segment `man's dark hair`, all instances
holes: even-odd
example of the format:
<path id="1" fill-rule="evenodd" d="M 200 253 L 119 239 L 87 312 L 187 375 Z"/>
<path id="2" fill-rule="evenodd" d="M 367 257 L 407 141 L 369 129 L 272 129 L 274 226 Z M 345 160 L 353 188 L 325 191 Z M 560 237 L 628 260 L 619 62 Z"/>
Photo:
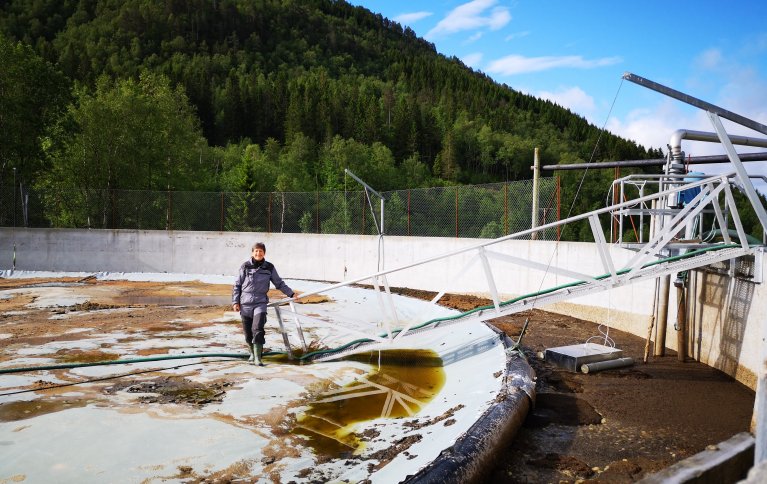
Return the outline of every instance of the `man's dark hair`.
<path id="1" fill-rule="evenodd" d="M 256 242 L 252 248 L 252 251 L 258 248 L 262 249 L 265 253 L 266 252 L 266 248 L 264 243 L 260 242 Z"/>

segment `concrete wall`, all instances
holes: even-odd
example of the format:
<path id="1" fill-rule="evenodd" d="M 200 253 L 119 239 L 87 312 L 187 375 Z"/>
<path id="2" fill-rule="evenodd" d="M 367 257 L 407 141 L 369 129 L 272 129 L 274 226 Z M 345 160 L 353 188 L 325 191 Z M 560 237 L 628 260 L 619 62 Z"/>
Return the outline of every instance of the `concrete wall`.
<path id="1" fill-rule="evenodd" d="M 0 229 L 0 270 L 11 269 L 16 244 L 16 270 L 92 272 L 155 272 L 234 275 L 255 241 L 263 241 L 267 247 L 267 259 L 274 262 L 283 278 L 308 279 L 334 282 L 362 277 L 378 271 L 380 253 L 386 269 L 398 268 L 426 259 L 477 245 L 477 239 L 388 237 L 381 242 L 377 236 L 297 234 L 283 234 L 52 229 Z M 764 284 L 724 275 L 695 272 L 692 283 L 695 293 L 688 305 L 691 337 L 688 354 L 735 377 L 753 388 L 760 359 L 761 328 L 767 309 L 767 289 Z M 653 308 L 655 285 L 650 281 L 593 294 L 542 308 L 597 322 L 646 338 Z M 436 261 L 389 275 L 389 285 L 437 291 L 489 295 L 489 287 L 479 260 L 474 252 Z M 593 276 L 607 273 L 592 243 L 511 240 L 490 246 L 488 250 Z M 574 279 L 519 265 L 490 260 L 497 290 L 506 298 L 527 294 L 567 283 Z M 676 292 L 672 286 L 666 342 L 668 348 L 676 350 Z M 611 255 L 618 268 L 635 253 L 611 246 Z M 762 273 L 765 263 L 760 253 L 755 262 Z"/>

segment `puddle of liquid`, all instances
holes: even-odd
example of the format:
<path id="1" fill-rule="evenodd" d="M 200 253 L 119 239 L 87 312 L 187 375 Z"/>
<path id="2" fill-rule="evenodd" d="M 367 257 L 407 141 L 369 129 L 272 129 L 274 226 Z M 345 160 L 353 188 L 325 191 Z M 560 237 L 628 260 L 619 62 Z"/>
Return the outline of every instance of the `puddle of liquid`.
<path id="1" fill-rule="evenodd" d="M 88 401 L 83 399 L 71 400 L 62 400 L 55 399 L 51 400 L 16 401 L 0 404 L 0 422 L 9 422 L 22 420 L 37 417 L 43 415 L 73 408 L 83 407 L 87 405 Z"/>
<path id="2" fill-rule="evenodd" d="M 84 286 L 86 283 L 78 282 L 45 282 L 41 283 L 37 283 L 21 286 L 19 288 L 30 288 L 51 287 L 69 287 Z"/>
<path id="3" fill-rule="evenodd" d="M 116 304 L 123 305 L 147 305 L 170 306 L 230 306 L 231 300 L 231 296 L 213 295 L 195 295 L 193 296 L 117 296 L 110 299 Z"/>
<path id="4" fill-rule="evenodd" d="M 414 416 L 439 393 L 445 381 L 445 374 L 442 365 L 437 365 L 440 356 L 430 350 L 388 350 L 380 352 L 381 366 L 377 365 L 379 351 L 358 355 L 361 361 L 369 361 L 375 365 L 369 374 L 344 387 L 321 394 L 298 419 L 292 433 L 308 437 L 308 443 L 318 455 L 340 458 L 347 457 L 362 449 L 363 441 L 354 431 L 358 423 L 381 418 L 398 418 Z"/>
<path id="5" fill-rule="evenodd" d="M 95 350 L 97 351 L 72 351 L 57 357 L 57 361 L 64 363 L 89 363 L 118 360 L 121 356 L 119 354 L 103 352 Z"/>

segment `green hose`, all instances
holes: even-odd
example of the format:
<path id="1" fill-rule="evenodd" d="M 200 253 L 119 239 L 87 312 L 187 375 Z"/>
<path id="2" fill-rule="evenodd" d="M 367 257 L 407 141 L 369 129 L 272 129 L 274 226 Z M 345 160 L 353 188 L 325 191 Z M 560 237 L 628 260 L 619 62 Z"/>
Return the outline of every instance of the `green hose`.
<path id="1" fill-rule="evenodd" d="M 249 354 L 213 353 L 206 354 L 180 355 L 142 358 L 127 360 L 117 360 L 87 363 L 77 363 L 31 367 L 0 369 L 0 374 L 34 371 L 62 369 L 97 366 L 136 363 L 154 361 L 182 359 L 210 357 L 218 357 L 242 359 L 248 358 Z M 684 254 L 664 259 L 657 260 L 643 265 L 643 268 L 667 262 L 680 260 L 711 251 L 739 247 L 739 244 L 722 244 L 715 246 L 688 252 Z M 301 361 L 308 360 L 321 355 L 336 353 L 357 345 L 373 342 L 374 340 L 364 338 L 349 342 L 339 347 L 311 352 L 304 354 L 297 359 Z M 517 297 L 500 303 L 499 306 L 505 306 L 527 298 L 541 296 L 567 288 L 585 284 L 586 281 L 581 280 Z M 456 320 L 483 310 L 493 309 L 494 305 L 486 305 L 455 315 L 433 319 L 412 328 L 414 330 L 448 321 Z M 286 352 L 269 352 L 263 356 L 284 355 Z M 604 274 L 594 278 L 598 281 L 611 276 L 611 274 Z M 631 270 L 624 269 L 616 272 L 618 275 L 625 274 Z M 402 330 L 394 330 L 391 334 L 399 334 Z M 379 336 L 386 337 L 386 333 Z"/>
<path id="2" fill-rule="evenodd" d="M 28 367 L 20 367 L 16 368 L 0 369 L 0 374 L 5 374 L 32 371 L 54 370 L 59 369 L 68 369 L 84 367 L 114 365 L 156 361 L 184 359 L 208 357 L 246 359 L 250 356 L 247 354 L 221 353 L 206 353 L 204 354 L 176 355 L 170 355 L 122 360 L 115 360 L 85 363 L 75 363 Z"/>
<path id="3" fill-rule="evenodd" d="M 680 260 L 711 251 L 739 247 L 739 244 L 722 244 L 692 251 L 680 255 L 654 261 L 643 265 L 644 268 L 668 262 Z M 540 291 L 524 295 L 505 301 L 499 303 L 499 306 L 505 306 L 519 301 L 525 299 L 544 295 L 567 288 L 585 284 L 587 281 L 580 280 Z M 494 305 L 486 305 L 455 315 L 433 319 L 419 325 L 411 328 L 411 331 L 442 322 L 455 320 L 482 311 L 490 309 L 494 309 Z M 300 357 L 301 360 L 342 351 L 352 346 L 371 342 L 375 341 L 370 339 L 359 339 L 346 344 L 341 347 L 317 351 L 305 354 Z M 611 274 L 604 274 L 593 278 L 597 280 L 601 280 L 611 276 Z M 615 273 L 619 275 L 628 273 L 631 269 L 623 269 Z M 401 330 L 395 330 L 391 334 L 398 334 Z M 387 336 L 382 333 L 382 337 Z"/>

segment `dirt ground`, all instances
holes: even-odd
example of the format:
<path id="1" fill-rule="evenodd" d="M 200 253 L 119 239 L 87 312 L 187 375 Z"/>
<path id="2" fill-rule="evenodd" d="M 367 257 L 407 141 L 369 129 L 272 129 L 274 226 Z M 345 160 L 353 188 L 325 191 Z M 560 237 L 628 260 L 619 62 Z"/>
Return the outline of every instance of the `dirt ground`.
<path id="1" fill-rule="evenodd" d="M 646 364 L 641 362 L 645 343 L 643 339 L 614 330 L 609 332 L 617 347 L 638 362 L 632 367 L 589 374 L 573 373 L 555 367 L 535 356 L 547 348 L 580 343 L 600 334 L 595 324 L 539 310 L 496 319 L 491 323 L 517 341 L 526 318 L 530 324 L 522 340 L 524 351 L 537 375 L 537 403 L 513 442 L 496 457 L 497 466 L 489 475 L 488 482 L 507 483 L 530 482 L 633 482 L 749 428 L 754 399 L 754 392 L 720 372 L 693 361 L 679 362 L 673 352 L 652 359 Z M 143 328 L 158 331 L 193 329 L 194 323 L 179 319 L 178 308 L 167 304 L 178 298 L 198 298 L 198 305 L 184 308 L 187 319 L 200 321 L 212 318 L 228 309 L 229 286 L 193 282 L 175 283 L 108 281 L 55 279 L 50 281 L 36 280 L 38 284 L 86 284 L 90 295 L 90 302 L 59 309 L 62 313 L 76 311 L 89 312 L 89 319 L 97 318 L 99 329 L 122 328 L 129 339 L 133 324 L 130 318 L 137 317 Z M 4 344 L 40 345 L 54 339 L 82 337 L 77 333 L 67 333 L 67 326 L 80 327 L 75 318 L 56 321 L 56 336 L 51 336 L 50 310 L 35 312 L 26 309 L 32 298 L 0 299 L 0 321 L 6 334 Z M 439 303 L 464 310 L 488 304 L 488 300 L 467 296 L 446 295 Z M 62 361 L 92 361 L 118 358 L 105 348 L 88 354 L 63 353 L 55 356 Z M 215 401 L 225 389 L 221 387 L 202 393 L 200 389 L 185 392 L 197 405 Z M 0 289 L 29 286 L 30 280 L 0 279 Z M 409 296 L 430 300 L 434 293 L 410 290 L 395 290 Z M 178 399 L 178 391 L 169 392 L 157 398 Z M 103 311 L 120 307 L 135 308 L 126 312 Z M 150 294 L 157 299 L 154 304 L 145 297 Z M 153 353 L 163 353 L 163 348 L 153 348 Z M 23 309 L 26 313 L 23 319 L 17 315 Z M 123 385 L 138 385 L 127 380 Z M 159 380 L 150 384 L 163 386 Z"/>
<path id="2" fill-rule="evenodd" d="M 581 343 L 600 334 L 597 324 L 540 310 L 494 319 L 493 324 L 517 341 L 525 321 L 529 317 L 528 328 L 522 340 L 525 354 L 536 373 L 536 404 L 513 442 L 497 456 L 497 464 L 487 481 L 498 483 L 592 482 L 617 483 L 634 482 L 750 428 L 755 392 L 721 372 L 691 360 L 680 363 L 672 350 L 662 357 L 650 357 L 646 364 L 642 362 L 646 340 L 617 330 L 610 330 L 609 336 L 622 351 L 636 362 L 632 367 L 587 374 L 569 372 L 539 359 L 536 355 L 548 348 Z M 439 302 L 463 311 L 492 302 L 478 298 L 448 295 Z M 428 298 L 435 293 L 407 290 L 410 296 Z"/>

